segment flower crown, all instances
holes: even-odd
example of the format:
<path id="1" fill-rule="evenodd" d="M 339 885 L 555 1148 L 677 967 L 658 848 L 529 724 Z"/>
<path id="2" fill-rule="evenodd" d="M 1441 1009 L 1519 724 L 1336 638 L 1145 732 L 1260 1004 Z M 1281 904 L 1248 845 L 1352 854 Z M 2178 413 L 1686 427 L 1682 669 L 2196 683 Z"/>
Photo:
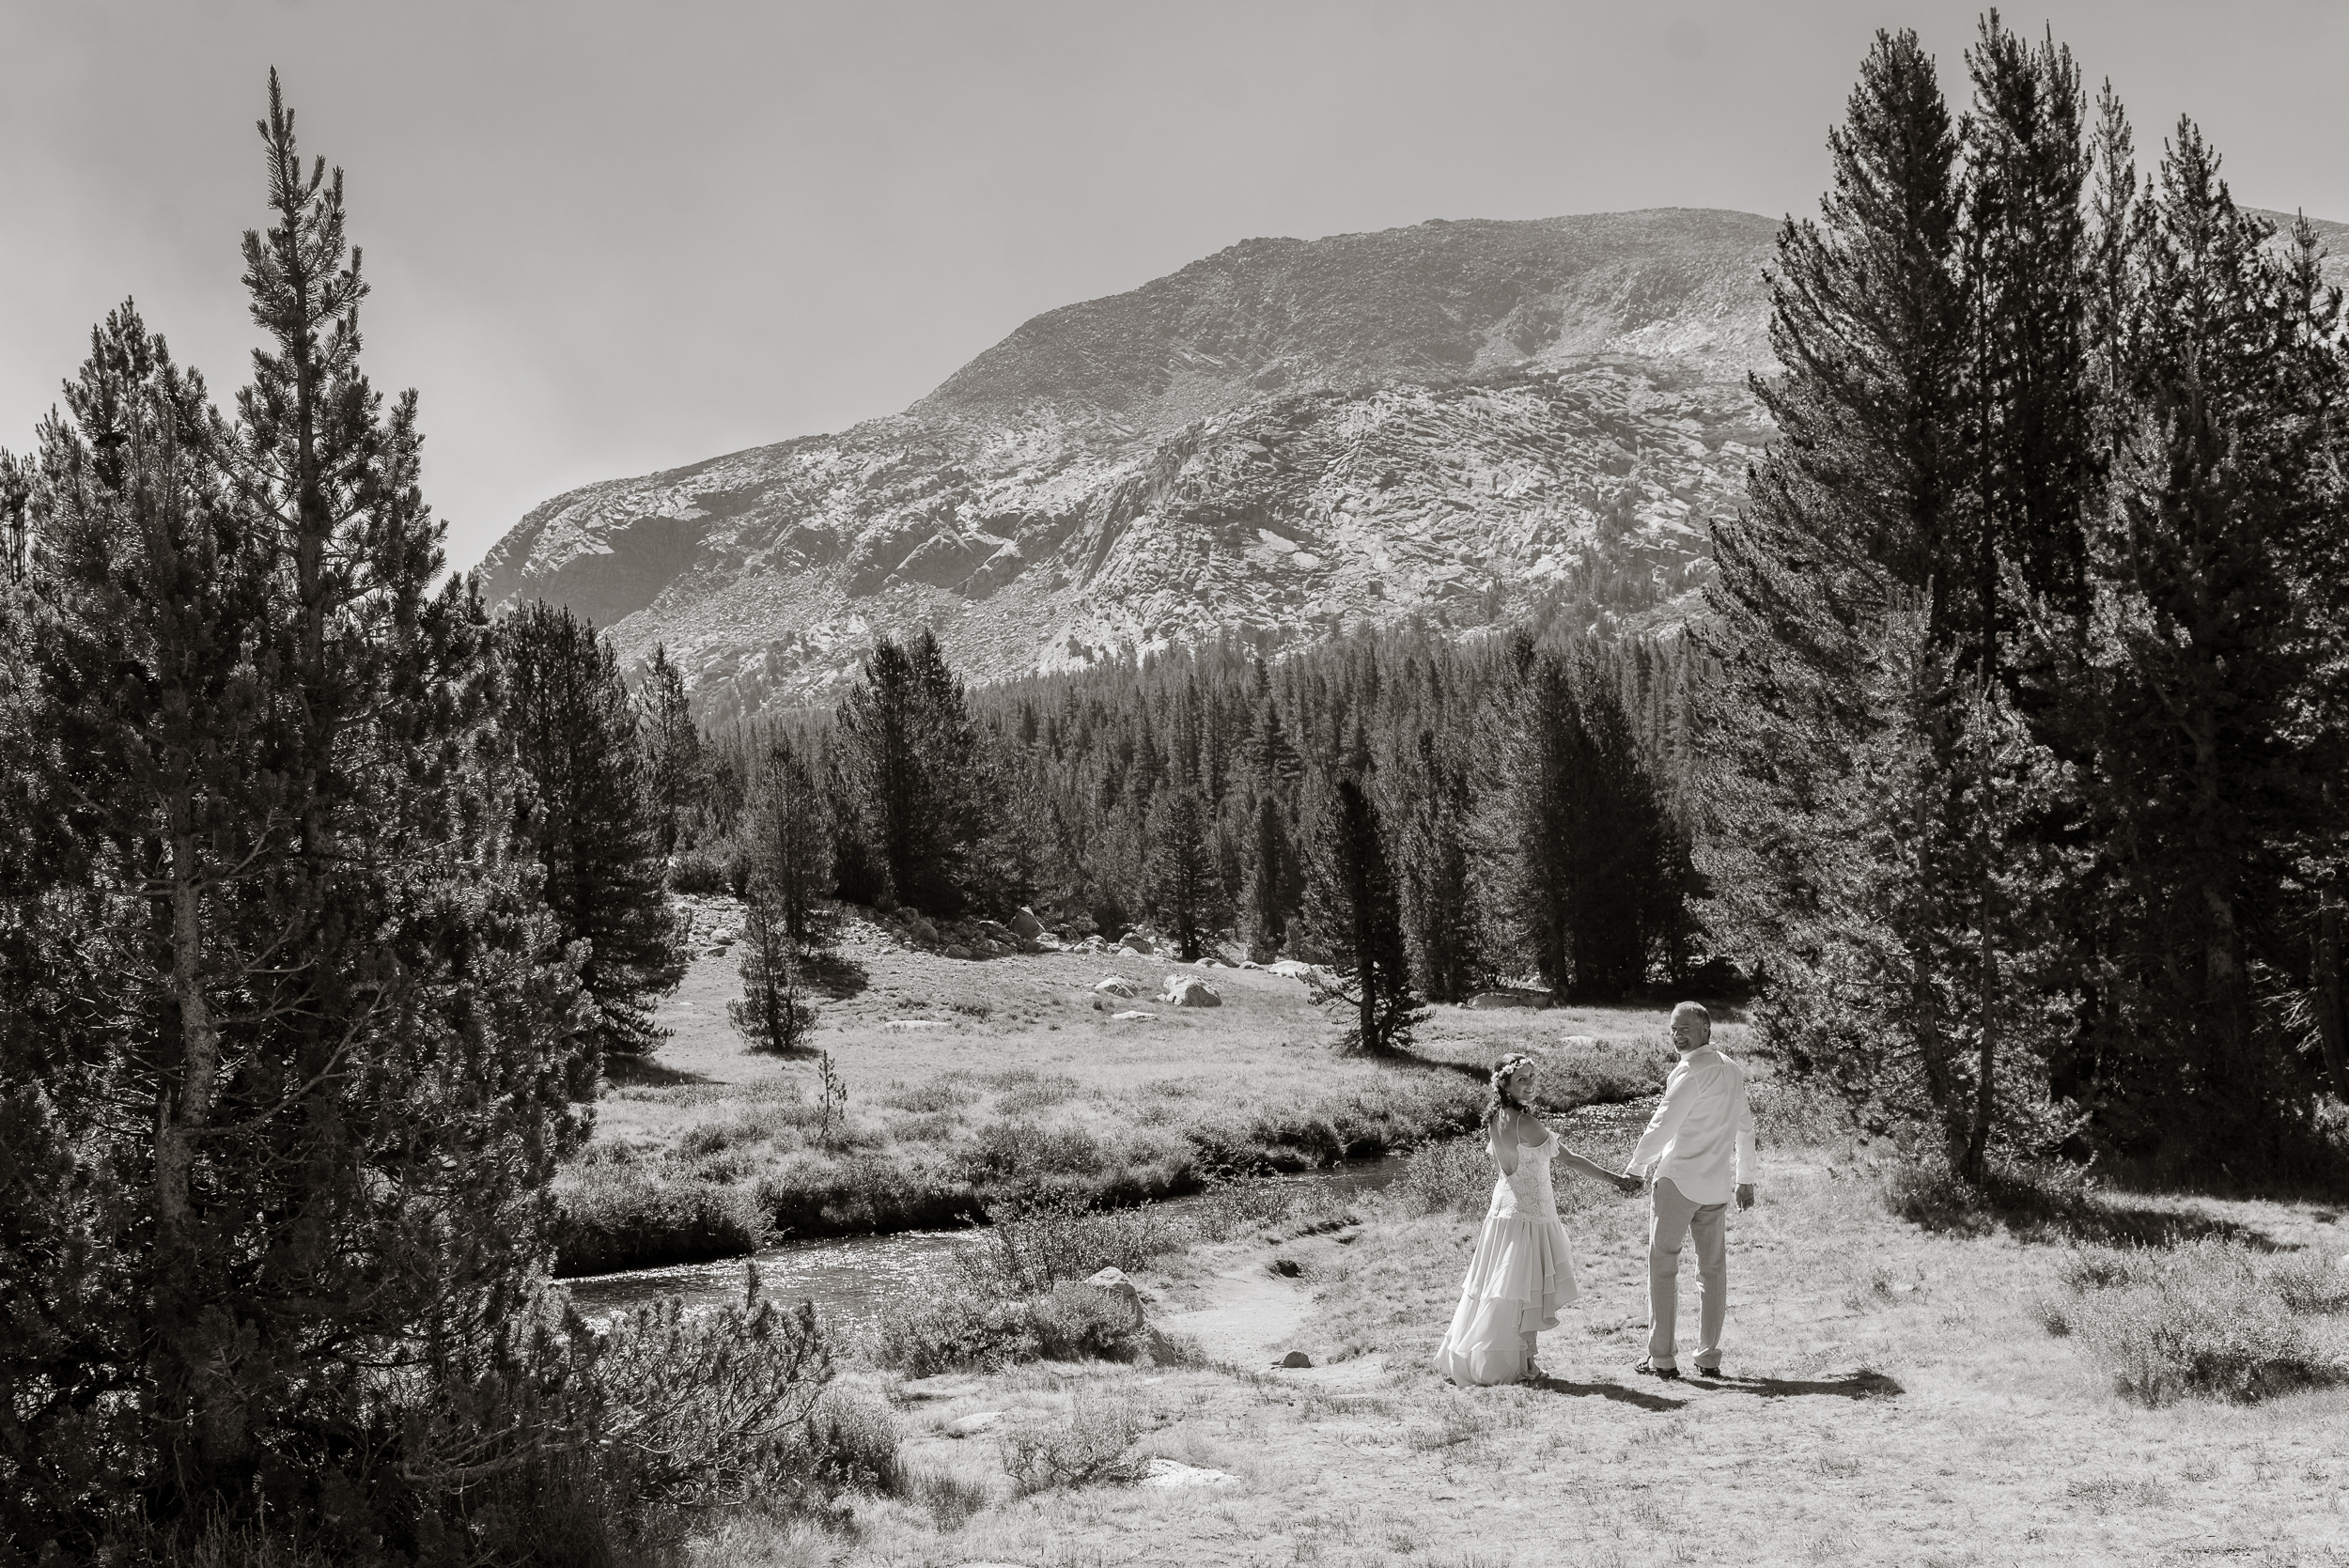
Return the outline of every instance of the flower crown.
<path id="1" fill-rule="evenodd" d="M 1496 1092 L 1502 1090 L 1518 1071 L 1537 1065 L 1536 1058 L 1524 1053 L 1513 1052 L 1501 1059 L 1491 1074 L 1490 1084 Z"/>

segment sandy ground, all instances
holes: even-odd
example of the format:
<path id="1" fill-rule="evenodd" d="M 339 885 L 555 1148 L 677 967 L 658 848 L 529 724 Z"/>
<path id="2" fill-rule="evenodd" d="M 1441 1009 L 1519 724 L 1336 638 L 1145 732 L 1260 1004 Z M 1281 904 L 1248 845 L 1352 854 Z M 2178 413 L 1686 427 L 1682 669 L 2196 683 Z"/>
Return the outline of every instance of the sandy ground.
<path id="1" fill-rule="evenodd" d="M 2028 1312 L 2031 1296 L 2049 1287 L 2060 1248 L 1926 1234 L 1886 1215 L 1870 1172 L 1824 1154 L 1777 1159 L 1758 1208 L 1735 1219 L 1728 1383 L 1660 1383 L 1632 1374 L 1643 1331 L 1644 1248 L 1639 1203 L 1602 1194 L 1569 1218 L 1584 1296 L 1542 1346 L 1552 1378 L 1522 1387 L 1454 1389 L 1427 1369 L 1471 1243 L 1473 1223 L 1456 1217 L 1380 1219 L 1329 1237 L 1232 1243 L 1146 1281 L 1160 1326 L 1195 1338 L 1212 1366 L 1048 1366 L 899 1386 L 894 1392 L 912 1469 L 985 1493 L 988 1505 L 957 1525 L 894 1499 L 864 1506 L 853 1536 L 732 1529 L 701 1545 L 701 1561 L 930 1564 L 1361 1564 L 1377 1567 L 1690 1563 L 2349 1563 L 2349 1391 L 2307 1393 L 2251 1407 L 2201 1404 L 2149 1411 L 2121 1402 L 2067 1342 L 2049 1339 Z M 1143 1448 L 1205 1483 L 1104 1485 L 1011 1499 L 994 1436 L 949 1435 L 965 1417 L 1064 1423 L 1076 1399 L 1122 1401 L 1144 1425 Z M 2276 1243 L 2349 1250 L 2349 1227 L 2315 1205 L 2186 1204 L 2264 1230 Z M 1275 1370 L 1288 1349 L 1312 1355 L 1312 1369 Z"/>

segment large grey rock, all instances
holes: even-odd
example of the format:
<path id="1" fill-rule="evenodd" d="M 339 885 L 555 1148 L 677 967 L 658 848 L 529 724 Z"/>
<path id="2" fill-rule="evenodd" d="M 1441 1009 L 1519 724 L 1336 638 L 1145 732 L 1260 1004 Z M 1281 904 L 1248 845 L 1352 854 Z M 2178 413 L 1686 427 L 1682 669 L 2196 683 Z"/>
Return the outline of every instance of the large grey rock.
<path id="1" fill-rule="evenodd" d="M 1295 979 L 1305 979 L 1313 973 L 1314 966 L 1298 959 L 1283 959 L 1266 966 L 1269 972 Z"/>
<path id="2" fill-rule="evenodd" d="M 1221 998 L 1206 982 L 1193 975 L 1169 975 L 1166 989 L 1161 999 L 1166 1003 L 1180 1007 L 1216 1007 L 1221 1005 Z"/>
<path id="3" fill-rule="evenodd" d="M 970 948 L 957 944 L 950 944 L 944 950 L 944 955 L 952 959 L 968 961 L 973 958 L 973 953 Z"/>
<path id="4" fill-rule="evenodd" d="M 944 1436 L 960 1439 L 984 1434 L 1000 1425 L 1005 1418 L 1006 1411 L 981 1411 L 968 1414 L 945 1424 L 941 1430 Z"/>
<path id="5" fill-rule="evenodd" d="M 1094 988 L 1097 992 L 1124 999 L 1132 999 L 1137 993 L 1137 989 L 1131 982 L 1121 976 L 1110 975 L 1097 982 Z"/>
<path id="6" fill-rule="evenodd" d="M 1149 939 L 1139 932 L 1129 932 L 1121 939 L 1118 946 L 1126 951 L 1142 955 L 1151 955 L 1155 950 Z"/>
<path id="7" fill-rule="evenodd" d="M 1017 936 L 1033 940 L 1045 932 L 1043 924 L 1029 908 L 1021 907 L 1010 924 L 1010 928 Z"/>
<path id="8" fill-rule="evenodd" d="M 1112 1266 L 1103 1268 L 1088 1278 L 1085 1282 L 1117 1301 L 1128 1314 L 1130 1327 L 1139 1328 L 1144 1321 L 1143 1306 L 1138 1289 L 1121 1269 Z"/>

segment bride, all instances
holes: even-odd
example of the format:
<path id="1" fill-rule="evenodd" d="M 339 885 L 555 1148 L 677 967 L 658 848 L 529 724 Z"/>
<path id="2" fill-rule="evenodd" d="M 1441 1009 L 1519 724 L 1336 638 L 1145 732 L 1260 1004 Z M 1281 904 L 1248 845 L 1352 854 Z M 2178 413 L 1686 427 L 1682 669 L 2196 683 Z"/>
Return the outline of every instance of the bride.
<path id="1" fill-rule="evenodd" d="M 1563 1149 L 1556 1134 L 1542 1124 L 1528 1103 L 1539 1066 L 1529 1055 L 1512 1053 L 1494 1069 L 1484 1122 L 1487 1150 L 1500 1174 L 1454 1319 L 1438 1353 L 1438 1369 L 1458 1384 L 1495 1384 L 1548 1375 L 1534 1361 L 1537 1333 L 1557 1327 L 1557 1310 L 1578 1296 L 1565 1231 L 1557 1215 L 1550 1172 L 1553 1157 L 1594 1178 L 1630 1191 L 1640 1178 L 1617 1175 L 1588 1158 Z"/>

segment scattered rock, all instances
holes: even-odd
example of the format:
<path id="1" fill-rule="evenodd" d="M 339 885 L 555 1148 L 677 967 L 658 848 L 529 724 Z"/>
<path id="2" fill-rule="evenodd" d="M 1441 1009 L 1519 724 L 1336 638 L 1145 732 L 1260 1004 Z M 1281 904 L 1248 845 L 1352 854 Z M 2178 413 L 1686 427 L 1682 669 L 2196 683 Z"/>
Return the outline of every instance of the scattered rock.
<path id="1" fill-rule="evenodd" d="M 1478 993 L 1470 998 L 1468 1006 L 1480 1010 L 1512 1008 L 1547 1009 L 1552 1005 L 1552 998 L 1546 992 L 1510 989 Z"/>
<path id="2" fill-rule="evenodd" d="M 1280 1256 L 1269 1261 L 1268 1267 L 1270 1272 L 1283 1278 L 1299 1278 L 1301 1274 L 1301 1265 L 1295 1258 Z"/>
<path id="3" fill-rule="evenodd" d="M 1243 960 L 1238 967 L 1243 970 L 1264 970 L 1264 966 L 1252 960 Z"/>
<path id="4" fill-rule="evenodd" d="M 914 1031 L 929 1029 L 942 1029 L 948 1027 L 947 1020 L 921 1018 L 884 1019 L 884 1028 L 895 1031 Z"/>
<path id="5" fill-rule="evenodd" d="M 1006 1413 L 1002 1411 L 983 1411 L 968 1414 L 945 1424 L 941 1430 L 945 1436 L 959 1439 L 985 1434 L 999 1425 L 1004 1419 Z"/>
<path id="6" fill-rule="evenodd" d="M 1028 907 L 1020 907 L 1009 928 L 1019 937 L 1032 939 L 1038 938 L 1044 931 L 1043 924 Z"/>
<path id="7" fill-rule="evenodd" d="M 1097 992 L 1128 999 L 1133 998 L 1137 993 L 1137 989 L 1131 982 L 1121 976 L 1112 975 L 1097 981 L 1093 988 Z"/>
<path id="8" fill-rule="evenodd" d="M 913 940 L 926 947 L 935 947 L 940 941 L 939 934 L 933 925 L 917 916 L 909 921 L 907 930 Z"/>
<path id="9" fill-rule="evenodd" d="M 944 949 L 944 955 L 952 959 L 967 961 L 973 959 L 973 953 L 970 948 L 957 944 L 951 944 Z"/>
<path id="10" fill-rule="evenodd" d="M 1157 1015 L 1145 1010 L 1129 1010 L 1112 1015 L 1114 1020 L 1134 1020 L 1154 1018 Z"/>
<path id="11" fill-rule="evenodd" d="M 1313 972 L 1314 966 L 1298 959 L 1283 959 L 1267 966 L 1270 972 L 1290 978 L 1304 979 Z"/>
<path id="12" fill-rule="evenodd" d="M 713 943 L 723 945 L 732 943 L 736 939 L 735 933 L 730 929 L 722 927 L 712 931 L 709 939 Z"/>
<path id="13" fill-rule="evenodd" d="M 1311 1368 L 1315 1363 L 1306 1352 L 1292 1350 L 1283 1357 L 1278 1365 L 1284 1369 Z"/>
<path id="14" fill-rule="evenodd" d="M 1152 955 L 1155 950 L 1149 939 L 1138 932 L 1128 932 L 1117 945 L 1126 951 L 1141 955 Z"/>
<path id="15" fill-rule="evenodd" d="M 1180 1007 L 1216 1007 L 1221 1005 L 1221 997 L 1204 981 L 1194 976 L 1183 975 L 1169 975 L 1164 995 L 1159 999 L 1165 1003 Z"/>
<path id="16" fill-rule="evenodd" d="M 1139 1484 L 1155 1487 L 1220 1486 L 1234 1483 L 1236 1477 L 1219 1470 L 1187 1465 L 1160 1456 L 1151 1461 L 1146 1474 Z"/>
<path id="17" fill-rule="evenodd" d="M 1206 969 L 1224 967 L 1219 959 L 1212 955 L 1206 955 L 1195 961 L 1195 967 Z"/>

